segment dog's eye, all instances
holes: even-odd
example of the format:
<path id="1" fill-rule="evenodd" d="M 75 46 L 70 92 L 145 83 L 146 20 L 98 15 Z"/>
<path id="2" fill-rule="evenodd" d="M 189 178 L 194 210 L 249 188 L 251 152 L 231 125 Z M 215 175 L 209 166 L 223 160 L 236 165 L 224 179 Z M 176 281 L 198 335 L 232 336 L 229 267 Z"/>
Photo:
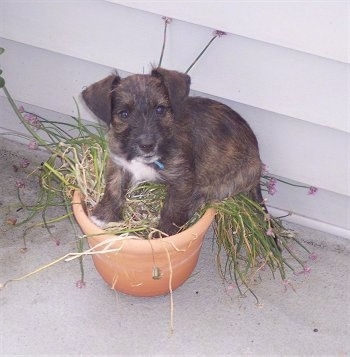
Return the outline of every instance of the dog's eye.
<path id="1" fill-rule="evenodd" d="M 167 109 L 165 106 L 159 105 L 155 108 L 155 111 L 158 116 L 159 115 L 164 115 Z"/>
<path id="2" fill-rule="evenodd" d="M 129 111 L 127 110 L 123 110 L 119 112 L 118 111 L 119 118 L 120 116 L 123 120 L 124 119 L 128 118 L 129 114 Z"/>

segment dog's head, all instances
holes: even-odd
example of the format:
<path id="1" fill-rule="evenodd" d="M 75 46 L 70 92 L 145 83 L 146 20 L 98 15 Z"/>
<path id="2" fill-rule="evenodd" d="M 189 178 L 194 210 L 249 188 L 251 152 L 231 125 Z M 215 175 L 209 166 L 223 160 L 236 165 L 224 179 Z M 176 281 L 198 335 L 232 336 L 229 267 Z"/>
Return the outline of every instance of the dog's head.
<path id="1" fill-rule="evenodd" d="M 82 93 L 84 101 L 92 112 L 109 126 L 110 148 L 111 152 L 128 160 L 135 159 L 144 163 L 152 163 L 161 158 L 167 150 L 168 145 L 172 139 L 176 118 L 182 107 L 184 100 L 189 95 L 190 77 L 184 73 L 157 68 L 148 75 L 132 75 L 122 79 L 116 73 L 86 88 Z"/>

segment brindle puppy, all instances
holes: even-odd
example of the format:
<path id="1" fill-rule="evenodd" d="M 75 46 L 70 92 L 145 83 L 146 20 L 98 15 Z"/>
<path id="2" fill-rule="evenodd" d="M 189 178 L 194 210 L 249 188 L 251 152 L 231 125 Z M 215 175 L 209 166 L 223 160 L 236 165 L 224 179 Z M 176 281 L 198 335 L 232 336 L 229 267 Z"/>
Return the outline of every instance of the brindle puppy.
<path id="1" fill-rule="evenodd" d="M 196 211 L 203 203 L 245 193 L 258 202 L 263 204 L 259 181 L 262 167 L 256 138 L 246 121 L 228 106 L 210 99 L 189 96 L 190 76 L 179 72 L 156 68 L 148 75 L 133 75 L 122 79 L 115 73 L 83 90 L 83 98 L 92 112 L 109 126 L 108 138 L 110 155 L 106 171 L 106 187 L 103 198 L 93 211 L 93 220 L 99 225 L 119 220 L 126 192 L 130 186 L 142 181 L 155 181 L 164 182 L 167 186 L 167 197 L 161 212 L 159 229 L 169 234 L 175 233 Z"/>

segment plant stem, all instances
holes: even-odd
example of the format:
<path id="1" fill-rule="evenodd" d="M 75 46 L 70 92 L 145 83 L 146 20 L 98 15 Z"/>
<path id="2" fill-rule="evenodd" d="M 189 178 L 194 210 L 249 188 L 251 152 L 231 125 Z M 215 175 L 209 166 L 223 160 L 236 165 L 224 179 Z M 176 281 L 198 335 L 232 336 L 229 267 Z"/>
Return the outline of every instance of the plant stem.
<path id="1" fill-rule="evenodd" d="M 164 27 L 163 42 L 162 46 L 161 55 L 159 60 L 158 67 L 161 67 L 162 62 L 164 54 L 165 46 L 166 42 L 167 28 L 169 22 L 167 17 L 166 19 L 165 17 L 164 22 Z"/>
<path id="2" fill-rule="evenodd" d="M 47 146 L 47 142 L 42 139 L 35 131 L 31 126 L 30 124 L 25 121 L 22 115 L 18 109 L 11 95 L 7 89 L 6 86 L 3 86 L 2 88 L 12 108 L 17 116 L 21 122 L 40 145 L 45 146 Z"/>
<path id="3" fill-rule="evenodd" d="M 205 47 L 196 58 L 188 68 L 185 72 L 187 74 L 192 68 L 204 53 L 212 43 L 218 36 L 219 35 L 216 35 L 212 37 L 212 38 Z"/>
<path id="4" fill-rule="evenodd" d="M 264 175 L 263 178 L 267 179 L 268 180 L 272 178 L 273 178 L 282 183 L 292 186 L 302 188 L 310 188 L 310 186 L 296 184 L 283 180 L 279 178 L 277 178 L 273 176 Z"/>

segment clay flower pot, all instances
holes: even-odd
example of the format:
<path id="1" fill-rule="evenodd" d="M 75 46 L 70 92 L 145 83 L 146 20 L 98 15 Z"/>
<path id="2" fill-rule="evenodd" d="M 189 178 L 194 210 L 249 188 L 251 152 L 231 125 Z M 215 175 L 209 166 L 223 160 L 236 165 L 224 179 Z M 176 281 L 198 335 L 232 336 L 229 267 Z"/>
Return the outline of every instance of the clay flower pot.
<path id="1" fill-rule="evenodd" d="M 76 191 L 73 196 L 72 206 L 75 218 L 82 230 L 88 237 L 88 242 L 93 251 L 113 250 L 92 255 L 93 261 L 98 272 L 111 288 L 124 293 L 136 296 L 154 296 L 166 294 L 182 285 L 189 277 L 196 266 L 204 237 L 214 218 L 216 212 L 212 209 L 208 209 L 200 220 L 184 231 L 178 234 L 165 238 L 149 240 L 135 239 L 128 238 L 117 240 L 115 235 L 109 234 L 98 227 L 90 220 L 86 213 L 80 197 L 80 192 Z M 113 243 L 104 244 L 102 243 L 113 239 Z"/>

